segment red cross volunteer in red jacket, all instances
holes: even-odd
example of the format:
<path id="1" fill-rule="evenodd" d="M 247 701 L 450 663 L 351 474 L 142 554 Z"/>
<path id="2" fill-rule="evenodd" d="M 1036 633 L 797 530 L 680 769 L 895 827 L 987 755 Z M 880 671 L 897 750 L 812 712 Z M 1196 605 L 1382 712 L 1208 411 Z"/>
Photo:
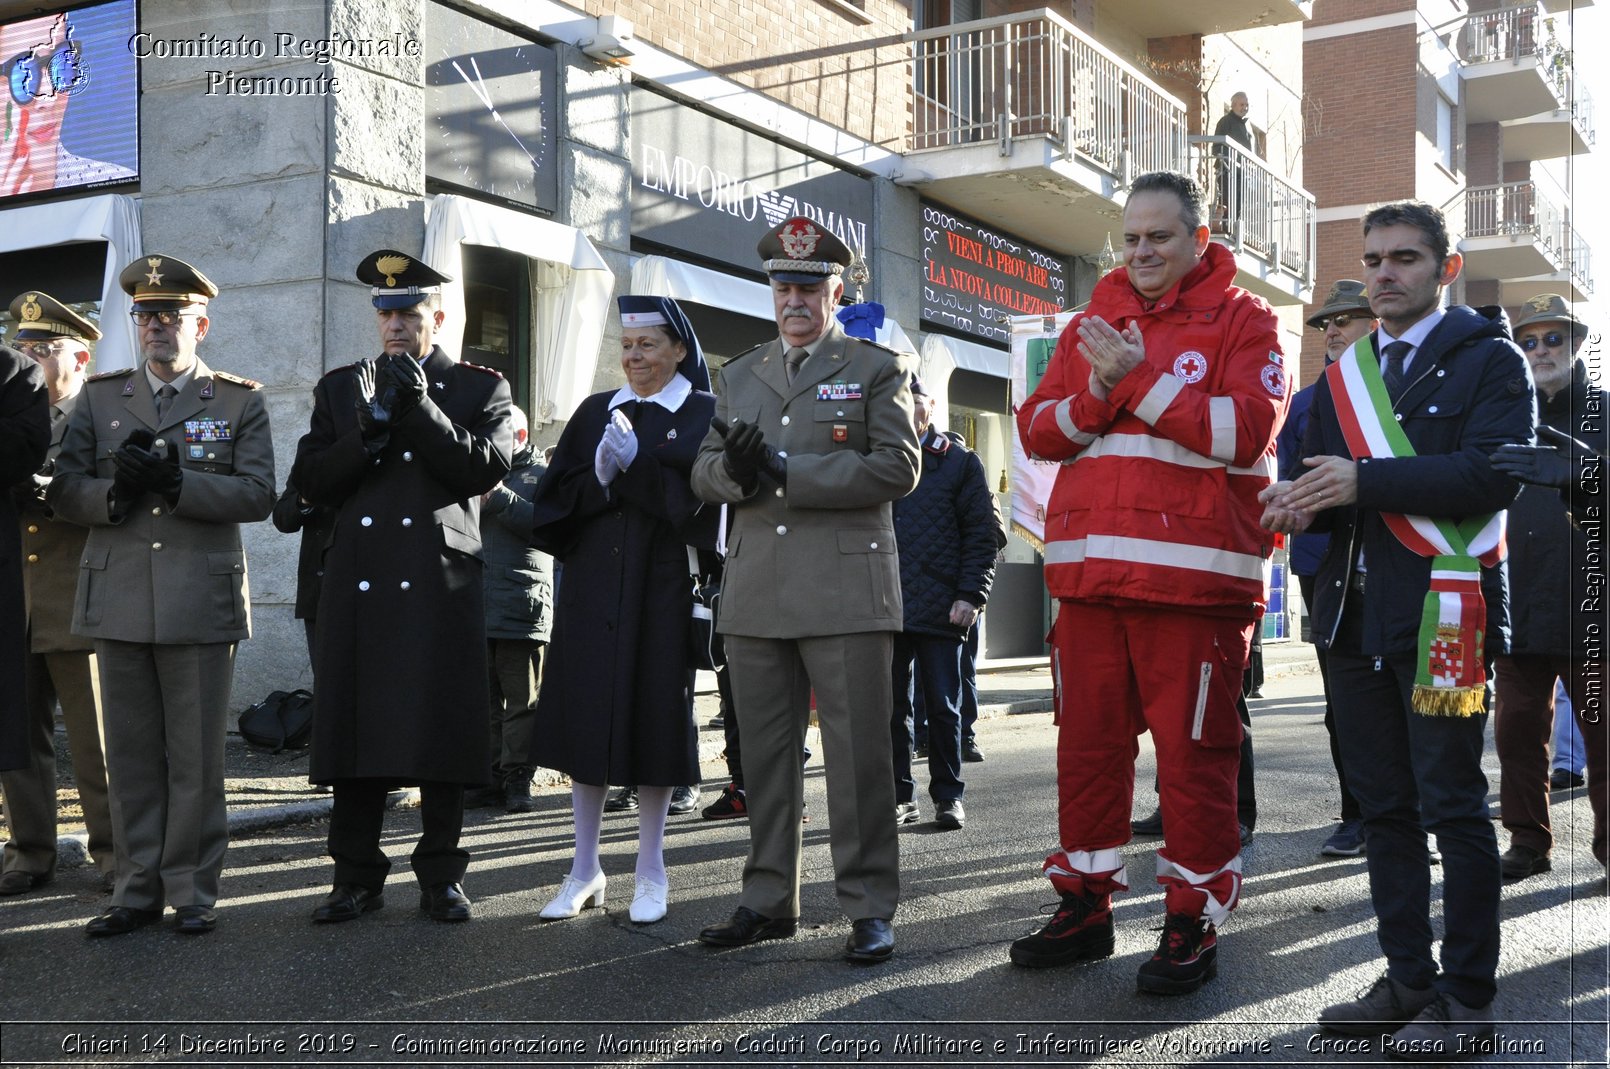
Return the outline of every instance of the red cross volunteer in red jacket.
<path id="1" fill-rule="evenodd" d="M 1044 573 L 1059 607 L 1052 634 L 1058 725 L 1059 843 L 1043 866 L 1062 902 L 1046 927 L 1013 943 L 1012 961 L 1036 968 L 1106 957 L 1114 951 L 1111 893 L 1129 887 L 1120 848 L 1129 840 L 1137 736 L 1150 730 L 1157 755 L 1166 841 L 1156 859 L 1168 914 L 1159 949 L 1139 970 L 1139 989 L 1162 993 L 1191 992 L 1216 973 L 1216 929 L 1237 903 L 1242 880 L 1235 786 L 1242 728 L 1235 709 L 1252 634 L 1268 600 L 1264 564 L 1272 546 L 1259 524 L 1258 492 L 1273 481 L 1275 436 L 1286 411 L 1289 391 L 1273 314 L 1262 300 L 1232 285 L 1235 261 L 1202 224 L 1202 192 L 1187 176 L 1160 171 L 1137 178 L 1125 208 L 1123 266 L 1098 282 L 1087 310 L 1063 334 L 1044 377 L 1016 416 L 1025 450 L 1038 459 L 1062 463 L 1046 513 Z"/>

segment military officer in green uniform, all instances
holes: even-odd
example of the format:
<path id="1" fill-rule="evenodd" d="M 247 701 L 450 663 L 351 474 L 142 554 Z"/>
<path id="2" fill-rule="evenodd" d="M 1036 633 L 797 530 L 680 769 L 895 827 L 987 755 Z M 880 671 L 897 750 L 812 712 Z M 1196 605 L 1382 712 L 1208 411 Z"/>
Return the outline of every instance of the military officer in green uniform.
<path id="1" fill-rule="evenodd" d="M 22 894 L 52 881 L 57 863 L 57 783 L 54 709 L 59 701 L 72 757 L 73 771 L 88 837 L 88 853 L 107 881 L 115 876 L 115 858 L 101 735 L 100 701 L 92 641 L 71 632 L 72 607 L 88 529 L 53 516 L 43 504 L 69 420 L 78 402 L 91 356 L 90 346 L 103 335 L 95 325 L 49 294 L 35 290 L 18 295 L 10 304 L 18 349 L 31 357 L 44 374 L 50 402 L 50 445 L 45 467 L 15 490 L 21 525 L 23 576 L 27 613 L 23 706 L 28 725 L 28 767 L 0 775 L 10 836 L 4 848 L 0 894 Z"/>
<path id="2" fill-rule="evenodd" d="M 258 383 L 212 370 L 196 354 L 209 329 L 208 303 L 219 291 L 198 269 L 174 257 L 151 253 L 126 267 L 118 280 L 132 300 L 143 360 L 138 368 L 91 376 L 68 425 L 47 501 L 59 517 L 90 527 L 78 581 L 72 629 L 94 641 L 100 680 L 117 874 L 111 907 L 85 927 L 89 937 L 122 935 L 159 920 L 165 903 L 174 906 L 181 934 L 210 933 L 227 839 L 223 763 L 235 646 L 250 635 L 249 593 L 239 525 L 265 519 L 275 503 L 275 479 L 269 422 Z"/>
<path id="3" fill-rule="evenodd" d="M 845 954 L 851 961 L 880 962 L 893 954 L 892 918 L 898 898 L 898 857 L 890 732 L 892 639 L 902 626 L 902 600 L 891 505 L 917 485 L 920 453 L 912 417 L 911 372 L 894 350 L 844 334 L 834 314 L 852 253 L 836 236 L 811 220 L 796 216 L 763 237 L 758 249 L 770 278 L 780 337 L 735 358 L 722 370 L 718 417 L 694 465 L 691 485 L 702 499 L 735 507 L 718 628 L 724 636 L 743 746 L 742 759 L 750 812 L 751 844 L 739 906 L 729 921 L 703 930 L 706 944 L 730 946 L 795 934 L 799 915 L 803 745 L 814 689 L 828 779 L 828 805 L 838 904 L 853 923 Z"/>

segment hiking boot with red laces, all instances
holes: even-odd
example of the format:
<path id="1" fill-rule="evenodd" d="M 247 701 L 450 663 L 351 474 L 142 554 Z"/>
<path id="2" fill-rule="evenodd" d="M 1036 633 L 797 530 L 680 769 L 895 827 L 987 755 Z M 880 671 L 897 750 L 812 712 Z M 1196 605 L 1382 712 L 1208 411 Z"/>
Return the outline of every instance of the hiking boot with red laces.
<path id="1" fill-rule="evenodd" d="M 1138 989 L 1143 992 L 1166 994 L 1183 994 L 1195 991 L 1216 974 L 1216 931 L 1213 924 L 1200 916 L 1170 913 L 1166 918 L 1159 947 L 1150 960 L 1142 964 L 1137 977 Z"/>
<path id="2" fill-rule="evenodd" d="M 704 820 L 718 820 L 742 818 L 748 816 L 744 791 L 729 783 L 723 790 L 716 801 L 702 810 L 701 815 Z"/>
<path id="3" fill-rule="evenodd" d="M 1093 897 L 1075 893 L 1064 893 L 1057 911 L 1040 931 L 1016 940 L 1011 946 L 1010 959 L 1015 965 L 1033 968 L 1051 967 L 1110 957 L 1114 951 L 1114 929 L 1109 896 Z"/>

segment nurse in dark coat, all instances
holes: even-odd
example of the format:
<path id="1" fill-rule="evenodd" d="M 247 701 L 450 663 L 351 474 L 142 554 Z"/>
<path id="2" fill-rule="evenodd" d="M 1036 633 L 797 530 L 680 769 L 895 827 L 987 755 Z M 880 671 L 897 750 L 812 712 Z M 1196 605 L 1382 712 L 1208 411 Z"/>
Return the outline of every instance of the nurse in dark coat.
<path id="1" fill-rule="evenodd" d="M 21 533 L 9 488 L 30 478 L 44 463 L 50 443 L 50 403 L 43 376 L 34 360 L 9 347 L 0 346 L 0 770 L 24 769 L 30 762 L 22 700 L 26 625 L 21 564 Z"/>
<path id="2" fill-rule="evenodd" d="M 552 639 L 538 706 L 533 762 L 571 776 L 577 847 L 570 872 L 557 896 L 540 912 L 543 919 L 567 918 L 604 901 L 605 879 L 599 860 L 599 831 L 608 784 L 636 784 L 639 789 L 639 845 L 631 920 L 649 924 L 665 916 L 668 886 L 663 857 L 663 834 L 672 790 L 698 779 L 697 739 L 692 717 L 693 671 L 688 657 L 691 586 L 688 547 L 713 549 L 718 510 L 701 504 L 689 487 L 691 465 L 715 410 L 709 375 L 697 340 L 682 310 L 668 298 L 624 296 L 619 299 L 622 323 L 622 365 L 628 385 L 586 398 L 569 421 L 535 499 L 535 543 L 563 563 Z"/>

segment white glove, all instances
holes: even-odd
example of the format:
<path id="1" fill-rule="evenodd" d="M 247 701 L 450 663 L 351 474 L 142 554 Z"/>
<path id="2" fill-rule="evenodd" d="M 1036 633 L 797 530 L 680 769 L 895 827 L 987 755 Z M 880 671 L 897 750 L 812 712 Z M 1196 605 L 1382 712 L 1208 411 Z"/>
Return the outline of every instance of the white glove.
<path id="1" fill-rule="evenodd" d="M 621 470 L 616 454 L 614 444 L 607 430 L 596 449 L 594 465 L 595 475 L 601 486 L 608 487 Z"/>
<path id="2" fill-rule="evenodd" d="M 602 442 L 609 443 L 618 464 L 620 470 L 626 470 L 635 459 L 638 451 L 638 443 L 629 420 L 617 409 L 613 414 L 610 425 L 606 428 Z"/>

